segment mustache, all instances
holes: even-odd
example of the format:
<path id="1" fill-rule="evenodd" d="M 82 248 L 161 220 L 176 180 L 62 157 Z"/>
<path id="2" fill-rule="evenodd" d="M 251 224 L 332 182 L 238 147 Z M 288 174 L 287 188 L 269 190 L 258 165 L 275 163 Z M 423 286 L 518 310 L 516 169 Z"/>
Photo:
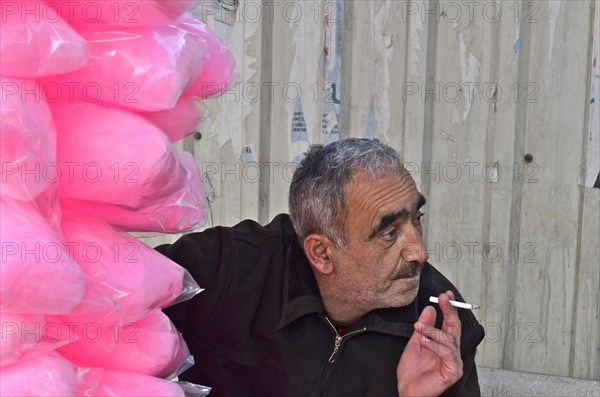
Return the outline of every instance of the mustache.
<path id="1" fill-rule="evenodd" d="M 398 278 L 410 278 L 415 277 L 420 274 L 424 266 L 424 263 L 420 263 L 416 261 L 413 261 L 403 266 L 403 270 L 398 274 Z"/>

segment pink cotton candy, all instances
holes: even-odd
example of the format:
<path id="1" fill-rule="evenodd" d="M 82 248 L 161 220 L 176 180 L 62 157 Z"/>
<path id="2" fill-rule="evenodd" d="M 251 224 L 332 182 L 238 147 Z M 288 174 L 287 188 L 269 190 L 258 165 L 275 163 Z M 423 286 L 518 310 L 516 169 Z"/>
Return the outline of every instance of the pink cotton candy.
<path id="1" fill-rule="evenodd" d="M 183 139 L 197 130 L 200 122 L 208 117 L 208 110 L 207 106 L 191 97 L 183 96 L 172 109 L 154 112 L 145 112 L 139 113 L 157 125 L 168 137 L 170 142 L 176 142 Z"/>
<path id="2" fill-rule="evenodd" d="M 58 352 L 71 361 L 80 366 L 87 367 L 100 367 L 112 370 L 132 372 L 161 377 L 176 375 L 190 354 L 184 341 L 167 316 L 158 309 L 136 321 L 121 323 L 116 323 L 108 327 L 102 327 L 99 332 L 94 331 L 94 338 L 81 336 L 74 342 L 59 348 Z M 78 333 L 79 328 L 74 331 Z"/>
<path id="3" fill-rule="evenodd" d="M 80 102 L 69 104 L 57 104 L 52 107 L 58 132 L 58 142 L 57 159 L 60 166 L 65 169 L 70 168 L 73 172 L 59 181 L 59 193 L 61 198 L 70 199 L 80 199 L 117 205 L 130 209 L 139 209 L 160 201 L 169 196 L 181 188 L 188 177 L 188 173 L 164 133 L 145 118 L 129 111 Z"/>
<path id="4" fill-rule="evenodd" d="M 20 360 L 48 353 L 63 345 L 73 341 L 69 340 L 69 336 L 67 332 L 63 333 L 62 326 L 56 323 L 46 321 L 44 316 L 40 315 L 32 315 L 12 313 L 0 312 L 1 337 L 0 348 L 0 366 L 10 365 Z"/>
<path id="5" fill-rule="evenodd" d="M 85 276 L 78 265 L 73 259 L 63 241 L 31 203 L 12 200 L 0 195 L 0 234 L 2 238 L 2 247 L 0 267 L 0 310 L 7 312 L 20 313 L 55 314 L 66 313 L 81 302 L 85 286 Z"/>
<path id="6" fill-rule="evenodd" d="M 181 28 L 193 33 L 196 39 L 207 43 L 208 50 L 204 52 L 203 66 L 202 71 L 186 92 L 185 95 L 193 96 L 204 98 L 217 94 L 227 89 L 232 82 L 235 69 L 235 60 L 227 47 L 210 31 L 206 25 L 189 14 L 185 14 L 178 20 L 178 24 Z"/>
<path id="7" fill-rule="evenodd" d="M 202 67 L 203 54 L 205 50 L 204 42 L 187 31 L 174 26 L 162 25 L 156 26 L 97 30 L 100 26 L 93 26 L 94 30 L 81 30 L 80 34 L 89 42 L 91 49 L 89 62 L 82 68 L 74 72 L 44 80 L 44 84 L 54 83 L 63 86 L 78 84 L 73 90 L 73 99 L 93 103 L 102 102 L 126 108 L 147 111 L 158 111 L 172 108 L 183 93 L 197 77 Z"/>
<path id="8" fill-rule="evenodd" d="M 29 397 L 54 396 L 59 397 L 74 396 L 76 392 L 76 388 L 78 381 L 78 375 L 77 370 L 74 365 L 53 351 L 52 353 L 21 360 L 11 365 L 0 368 L 0 396 Z"/>
<path id="9" fill-rule="evenodd" d="M 88 52 L 88 46 L 85 40 L 66 23 L 62 21 L 55 9 L 40 1 L 2 1 L 0 5 L 2 9 L 0 24 L 0 75 L 7 76 L 30 78 L 66 73 L 77 69 L 83 66 L 87 60 Z"/>
<path id="10" fill-rule="evenodd" d="M 62 18 L 77 28 L 85 27 L 87 25 L 109 25 L 127 27 L 135 26 L 168 24 L 190 8 L 193 4 L 194 0 L 109 0 L 89 0 L 65 1 L 47 0 L 48 5 L 56 9 Z"/>
<path id="11" fill-rule="evenodd" d="M 41 192 L 48 188 L 50 184 L 58 180 L 60 173 L 56 165 L 56 131 L 53 124 L 52 115 L 45 100 L 42 96 L 39 87 L 34 81 L 0 78 L 0 94 L 1 98 L 0 115 L 0 155 L 2 183 L 1 193 L 7 196 L 24 200 L 29 200 L 34 198 Z"/>
<path id="12" fill-rule="evenodd" d="M 154 309 L 165 307 L 179 297 L 184 291 L 184 286 L 199 291 L 197 284 L 191 285 L 189 274 L 183 268 L 131 236 L 117 233 L 112 227 L 94 217 L 77 212 L 65 207 L 63 211 L 62 231 L 66 242 L 78 248 L 73 250 L 73 255 L 90 279 L 85 294 L 102 293 L 116 303 L 110 306 L 98 309 L 89 305 L 87 298 L 67 316 L 74 321 L 93 321 L 104 326 L 136 320 Z"/>
<path id="13" fill-rule="evenodd" d="M 190 153 L 184 152 L 177 153 L 186 169 L 186 175 L 180 189 L 166 197 L 157 200 L 148 206 L 137 209 L 133 209 L 120 206 L 81 200 L 62 200 L 65 206 L 87 213 L 92 213 L 101 219 L 124 230 L 130 231 L 183 232 L 201 226 L 205 221 L 208 213 L 206 201 L 200 176 L 196 166 L 194 157 Z"/>
<path id="14" fill-rule="evenodd" d="M 181 189 L 164 199 L 158 201 L 150 206 L 135 210 L 131 210 L 123 207 L 97 204 L 79 201 L 76 205 L 80 210 L 93 211 L 109 223 L 120 227 L 125 230 L 134 231 L 183 232 L 200 226 L 205 222 L 208 211 L 201 181 L 193 156 L 189 153 L 183 152 L 179 154 L 187 170 L 186 182 L 182 185 Z"/>
<path id="15" fill-rule="evenodd" d="M 185 393 L 178 383 L 150 376 L 133 373 L 112 371 L 99 368 L 85 368 L 79 370 L 79 377 L 80 381 L 76 391 L 76 396 L 127 397 L 184 397 Z"/>
<path id="16" fill-rule="evenodd" d="M 38 344 L 42 338 L 42 325 L 45 325 L 44 317 L 40 315 L 28 315 L 0 312 L 0 334 L 1 338 L 0 347 L 0 367 L 14 362 L 23 357 L 25 351 Z"/>

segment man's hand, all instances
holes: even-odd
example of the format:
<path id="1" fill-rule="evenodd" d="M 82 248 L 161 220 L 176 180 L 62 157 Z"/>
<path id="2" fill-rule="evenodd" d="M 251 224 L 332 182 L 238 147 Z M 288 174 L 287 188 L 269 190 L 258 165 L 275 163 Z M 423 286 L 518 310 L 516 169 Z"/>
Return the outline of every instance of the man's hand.
<path id="1" fill-rule="evenodd" d="M 450 305 L 449 300 L 454 298 L 453 292 L 449 291 L 439 295 L 439 305 L 444 317 L 441 331 L 435 328 L 436 312 L 430 305 L 423 310 L 418 320 L 414 325 L 415 331 L 409 341 L 400 359 L 397 369 L 398 390 L 401 397 L 425 396 L 429 397 L 440 395 L 461 378 L 463 373 L 463 365 L 460 352 L 461 324 L 456 308 Z"/>

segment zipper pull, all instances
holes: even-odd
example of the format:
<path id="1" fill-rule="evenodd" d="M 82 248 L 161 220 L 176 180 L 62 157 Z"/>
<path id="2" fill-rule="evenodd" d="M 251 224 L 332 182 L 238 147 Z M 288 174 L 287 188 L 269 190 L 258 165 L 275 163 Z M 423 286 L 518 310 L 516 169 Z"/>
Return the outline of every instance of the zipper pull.
<path id="1" fill-rule="evenodd" d="M 334 357 L 337 352 L 338 352 L 340 344 L 341 344 L 342 338 L 341 336 L 337 335 L 334 342 L 334 349 L 328 361 L 329 363 L 333 363 L 335 361 Z"/>

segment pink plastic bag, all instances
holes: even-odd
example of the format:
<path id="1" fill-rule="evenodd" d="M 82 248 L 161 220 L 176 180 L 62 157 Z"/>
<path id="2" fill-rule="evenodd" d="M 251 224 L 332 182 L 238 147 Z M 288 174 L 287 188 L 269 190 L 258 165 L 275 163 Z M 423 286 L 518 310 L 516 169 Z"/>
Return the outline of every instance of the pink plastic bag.
<path id="1" fill-rule="evenodd" d="M 197 77 L 202 67 L 202 61 L 206 46 L 201 38 L 193 37 L 192 33 L 174 26 L 162 25 L 158 26 L 137 27 L 115 30 L 80 30 L 80 34 L 87 40 L 91 48 L 89 61 L 84 67 L 74 72 L 44 80 L 45 84 L 53 83 L 61 86 L 74 85 L 72 97 L 76 100 L 93 103 L 102 102 L 136 110 L 151 111 L 163 110 L 172 108 L 183 93 Z M 98 29 L 99 25 L 92 28 Z"/>
<path id="2" fill-rule="evenodd" d="M 1 1 L 2 12 L 0 18 L 0 75 L 7 76 L 30 78 L 66 73 L 77 69 L 83 66 L 87 60 L 88 52 L 88 46 L 85 40 L 66 23 L 62 21 L 55 8 L 48 7 L 46 3 L 39 1 Z"/>
<path id="3" fill-rule="evenodd" d="M 178 152 L 186 171 L 186 177 L 179 190 L 166 197 L 158 199 L 148 206 L 137 209 L 133 209 L 122 206 L 79 200 L 69 200 L 65 199 L 61 201 L 64 205 L 85 213 L 91 213 L 110 224 L 127 231 L 149 231 L 174 233 L 188 231 L 203 224 L 206 220 L 208 211 L 202 183 L 194 158 L 189 152 Z"/>
<path id="4" fill-rule="evenodd" d="M 164 133 L 145 118 L 129 111 L 81 102 L 69 104 L 58 104 L 51 106 L 59 134 L 58 139 L 57 159 L 60 166 L 65 169 L 71 168 L 72 172 L 66 177 L 61 178 L 59 184 L 59 193 L 61 198 L 73 198 L 119 205 L 131 209 L 139 209 L 157 202 L 181 189 L 188 177 L 188 173 Z"/>
<path id="5" fill-rule="evenodd" d="M 25 200 L 33 199 L 41 192 L 48 188 L 51 183 L 57 182 L 60 177 L 61 171 L 56 164 L 56 131 L 53 124 L 52 115 L 45 100 L 42 96 L 38 85 L 34 81 L 0 78 L 0 151 L 2 194 L 14 198 Z"/>
<path id="6" fill-rule="evenodd" d="M 202 71 L 186 92 L 185 95 L 206 98 L 220 93 L 228 88 L 233 80 L 235 69 L 235 60 L 232 54 L 206 25 L 189 14 L 184 14 L 178 21 L 178 26 L 185 30 L 193 33 L 196 39 L 207 43 L 208 50 L 204 52 L 203 66 Z"/>
<path id="7" fill-rule="evenodd" d="M 146 375 L 128 372 L 121 372 L 108 370 L 101 368 L 79 368 L 54 351 L 50 353 L 22 360 L 8 366 L 0 368 L 0 395 L 8 397 L 40 397 L 45 396 L 60 397 L 73 396 L 132 397 L 165 397 L 206 396 L 211 388 L 184 382 L 174 382 Z M 190 391 L 189 395 L 183 390 Z"/>
<path id="8" fill-rule="evenodd" d="M 69 340 L 69 334 L 63 332 L 61 324 L 46 321 L 44 316 L 40 315 L 31 315 L 12 313 L 0 312 L 1 339 L 0 346 L 0 367 L 12 364 L 20 360 L 48 353 L 63 345 L 74 341 L 74 339 Z"/>
<path id="9" fill-rule="evenodd" d="M 85 287 L 85 275 L 69 253 L 69 249 L 55 230 L 51 228 L 32 203 L 12 200 L 0 195 L 0 234 L 2 238 L 2 247 L 0 267 L 0 310 L 13 313 L 56 314 L 66 313 L 79 304 L 83 296 Z"/>
<path id="10" fill-rule="evenodd" d="M 129 397 L 185 397 L 186 395 L 181 386 L 177 383 L 150 376 L 133 373 L 113 371 L 100 368 L 83 368 L 79 370 L 79 382 L 76 392 L 76 396 Z"/>
<path id="11" fill-rule="evenodd" d="M 79 366 L 88 367 L 100 367 L 112 370 L 131 372 L 161 377 L 165 377 L 178 374 L 180 369 L 190 355 L 186 344 L 167 316 L 158 309 L 138 320 L 125 323 L 116 323 L 108 327 L 103 327 L 94 331 L 93 335 L 82 335 L 74 342 L 59 348 L 58 352 Z M 74 332 L 78 332 L 83 328 L 76 328 Z"/>
<path id="12" fill-rule="evenodd" d="M 154 112 L 141 112 L 140 114 L 156 124 L 168 137 L 170 142 L 176 142 L 183 139 L 197 130 L 201 121 L 208 118 L 208 110 L 207 106 L 191 97 L 183 96 L 172 109 Z"/>
<path id="13" fill-rule="evenodd" d="M 68 22 L 77 28 L 85 27 L 87 25 L 109 25 L 126 27 L 135 26 L 168 24 L 190 8 L 193 4 L 194 0 L 99 0 L 58 1 L 54 0 L 47 0 L 48 6 L 53 8 Z"/>
<path id="14" fill-rule="evenodd" d="M 11 365 L 0 368 L 0 395 L 5 396 L 31 397 L 50 396 L 63 397 L 76 395 L 76 387 L 78 383 L 78 373 L 75 366 L 55 352 L 37 356 L 27 359 L 21 360 Z"/>
<path id="15" fill-rule="evenodd" d="M 201 290 L 185 269 L 131 236 L 117 233 L 112 227 L 95 218 L 72 210 L 65 206 L 63 210 L 63 219 L 62 226 L 65 242 L 73 246 L 73 255 L 89 278 L 86 290 L 86 295 L 79 306 L 75 307 L 65 318 L 80 322 L 93 321 L 103 327 L 136 320 L 155 309 L 165 307 L 178 299 L 188 299 Z M 108 297 L 113 304 L 101 308 L 88 303 L 96 301 L 88 298 L 89 294 L 100 294 Z"/>

